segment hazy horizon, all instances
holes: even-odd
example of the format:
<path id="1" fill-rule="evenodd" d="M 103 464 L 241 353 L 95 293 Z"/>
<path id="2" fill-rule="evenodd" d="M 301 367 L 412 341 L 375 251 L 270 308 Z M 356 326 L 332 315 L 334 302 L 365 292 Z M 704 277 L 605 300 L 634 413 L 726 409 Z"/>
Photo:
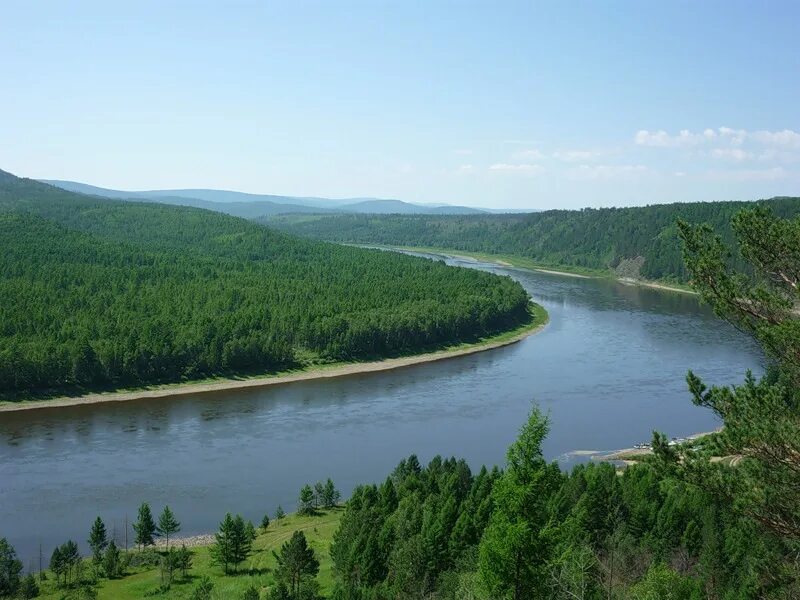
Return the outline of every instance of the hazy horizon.
<path id="1" fill-rule="evenodd" d="M 0 27 L 0 51 L 9 58 L 5 76 L 14 91 L 0 98 L 0 168 L 29 178 L 69 180 L 117 190 L 205 188 L 294 197 L 395 199 L 422 204 L 446 204 L 497 209 L 535 209 L 641 205 L 674 202 L 752 199 L 800 194 L 800 43 L 795 34 L 800 5 L 776 1 L 760 7 L 747 2 L 574 4 L 540 3 L 387 5 L 303 3 L 266 6 L 247 2 L 224 8 L 183 3 L 9 3 Z"/>

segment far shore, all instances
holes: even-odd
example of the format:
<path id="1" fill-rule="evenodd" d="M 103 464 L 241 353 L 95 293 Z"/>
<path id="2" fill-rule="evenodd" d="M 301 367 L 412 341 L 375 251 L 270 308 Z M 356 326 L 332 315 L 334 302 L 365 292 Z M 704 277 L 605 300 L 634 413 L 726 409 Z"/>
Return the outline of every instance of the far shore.
<path id="1" fill-rule="evenodd" d="M 179 384 L 168 384 L 160 387 L 72 396 L 38 400 L 6 401 L 0 402 L 0 412 L 61 408 L 81 405 L 175 397 L 241 389 L 252 389 L 309 380 L 334 378 L 374 372 L 385 371 L 487 351 L 516 343 L 542 330 L 550 320 L 545 310 L 536 304 L 535 316 L 532 322 L 510 335 L 506 332 L 472 344 L 464 344 L 448 349 L 420 354 L 367 362 L 343 363 L 321 366 L 284 374 L 260 376 L 244 379 L 221 379 L 204 382 Z"/>
<path id="2" fill-rule="evenodd" d="M 464 251 L 453 251 L 446 249 L 415 247 L 371 245 L 351 244 L 360 247 L 410 252 L 437 254 L 448 257 L 490 263 L 504 266 L 562 276 L 587 279 L 611 279 L 626 285 L 639 286 L 662 290 L 687 294 L 697 295 L 696 291 L 684 287 L 680 287 L 657 282 L 625 277 L 616 277 L 610 271 L 606 274 L 589 274 L 560 270 L 538 266 L 527 259 L 516 257 L 530 264 L 525 264 L 518 262 L 514 263 L 515 257 L 505 256 L 501 258 L 490 254 L 476 253 L 471 253 Z"/>

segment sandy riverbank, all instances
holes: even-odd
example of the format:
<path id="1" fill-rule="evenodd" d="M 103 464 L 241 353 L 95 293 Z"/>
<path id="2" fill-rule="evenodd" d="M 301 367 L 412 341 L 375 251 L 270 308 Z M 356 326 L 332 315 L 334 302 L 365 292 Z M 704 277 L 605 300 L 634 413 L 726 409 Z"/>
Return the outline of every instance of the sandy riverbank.
<path id="1" fill-rule="evenodd" d="M 309 369 L 292 373 L 243 379 L 222 379 L 209 382 L 166 385 L 162 387 L 118 392 L 112 392 L 71 397 L 62 397 L 50 399 L 0 403 L 0 412 L 56 408 L 89 404 L 163 398 L 241 389 L 250 389 L 308 380 L 340 377 L 373 372 L 385 371 L 477 353 L 513 344 L 543 329 L 549 321 L 545 315 L 545 320 L 533 323 L 525 329 L 508 338 L 505 333 L 474 344 L 428 353 L 369 362 L 350 363 Z"/>

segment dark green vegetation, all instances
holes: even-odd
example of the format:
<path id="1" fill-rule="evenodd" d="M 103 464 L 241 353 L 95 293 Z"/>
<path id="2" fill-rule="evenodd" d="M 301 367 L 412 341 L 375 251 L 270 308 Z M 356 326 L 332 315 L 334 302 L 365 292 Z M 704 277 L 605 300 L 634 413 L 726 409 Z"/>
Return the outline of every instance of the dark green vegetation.
<path id="1" fill-rule="evenodd" d="M 762 208 L 738 213 L 732 225 L 747 273 L 734 272 L 723 241 L 708 228 L 679 223 L 688 268 L 702 296 L 713 305 L 718 314 L 753 334 L 773 359 L 769 374 L 757 382 L 749 374 L 741 387 L 707 389 L 692 372 L 687 378 L 694 401 L 715 411 L 725 423 L 724 431 L 696 446 L 670 447 L 663 435 L 653 434 L 653 457 L 620 473 L 610 464 L 581 465 L 567 475 L 543 459 L 541 445 L 548 431 L 547 419 L 535 409 L 508 453 L 506 470 L 482 471 L 475 477 L 463 461 L 435 459 L 423 469 L 414 456 L 403 462 L 382 485 L 358 487 L 348 505 L 331 551 L 336 573 L 335 598 L 343 600 L 410 598 L 520 600 L 544 598 L 610 599 L 795 598 L 800 594 L 800 294 L 800 219 L 782 220 Z"/>
<path id="2" fill-rule="evenodd" d="M 431 248 L 522 257 L 553 268 L 574 267 L 602 270 L 614 269 L 618 276 L 677 282 L 688 282 L 689 274 L 683 262 L 676 224 L 678 218 L 697 223 L 707 222 L 719 231 L 726 243 L 733 245 L 735 240 L 730 224 L 731 217 L 738 211 L 753 204 L 742 202 L 703 202 L 628 208 L 588 209 L 577 211 L 556 210 L 527 214 L 443 216 L 417 215 L 328 215 L 286 215 L 263 221 L 291 233 L 336 242 Z M 758 203 L 771 208 L 778 217 L 789 217 L 800 214 L 800 198 L 775 198 Z M 734 266 L 744 269 L 745 263 L 738 259 Z"/>
<path id="3" fill-rule="evenodd" d="M 528 296 L 518 282 L 472 270 L 451 268 L 437 262 L 298 239 L 240 219 L 208 211 L 84 196 L 0 172 L 0 349 L 0 394 L 12 395 L 47 389 L 74 391 L 196 379 L 208 376 L 273 371 L 321 362 L 357 360 L 412 353 L 506 331 L 530 320 Z"/>

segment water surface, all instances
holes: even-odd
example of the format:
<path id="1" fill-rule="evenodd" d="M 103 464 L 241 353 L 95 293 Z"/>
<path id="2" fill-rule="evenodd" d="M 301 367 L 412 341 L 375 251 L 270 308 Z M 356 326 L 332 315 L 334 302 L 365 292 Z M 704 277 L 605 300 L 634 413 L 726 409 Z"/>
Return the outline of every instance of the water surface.
<path id="1" fill-rule="evenodd" d="M 84 547 L 91 522 L 99 513 L 124 544 L 124 518 L 132 519 L 141 500 L 149 501 L 157 513 L 168 502 L 183 524 L 182 535 L 214 530 L 226 511 L 239 512 L 255 522 L 281 504 L 285 510 L 293 510 L 301 485 L 331 476 L 346 497 L 355 484 L 382 480 L 401 458 L 415 452 L 423 462 L 438 454 L 465 457 L 472 465 L 499 464 L 534 401 L 551 414 L 552 430 L 544 448 L 548 457 L 569 466 L 573 450 L 611 450 L 649 439 L 654 428 L 676 437 L 712 429 L 719 424 L 707 410 L 692 406 L 684 379 L 690 367 L 711 384 L 739 383 L 748 368 L 760 373 L 764 359 L 753 342 L 717 319 L 692 296 L 624 285 L 613 282 L 559 276 L 449 259 L 452 264 L 464 264 L 515 277 L 549 312 L 551 321 L 543 331 L 515 345 L 482 353 L 385 372 L 204 395 L 0 414 L 0 537 L 8 537 L 25 563 L 38 560 L 38 544 L 42 543 L 46 562 L 54 545 L 72 537 Z"/>

